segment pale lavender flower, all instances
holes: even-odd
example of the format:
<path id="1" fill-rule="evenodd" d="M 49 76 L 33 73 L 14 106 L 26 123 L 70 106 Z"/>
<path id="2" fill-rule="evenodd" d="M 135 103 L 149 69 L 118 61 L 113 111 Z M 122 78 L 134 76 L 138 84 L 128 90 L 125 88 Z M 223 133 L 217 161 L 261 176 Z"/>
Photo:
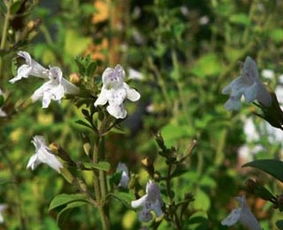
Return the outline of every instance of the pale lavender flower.
<path id="1" fill-rule="evenodd" d="M 37 62 L 31 58 L 30 54 L 27 52 L 23 51 L 19 51 L 17 54 L 21 57 L 24 58 L 26 63 L 20 66 L 17 71 L 17 76 L 9 80 L 10 83 L 14 83 L 17 81 L 22 79 L 23 78 L 28 78 L 29 76 L 33 76 L 42 78 L 47 79 L 48 77 L 48 69 L 45 68 Z"/>
<path id="2" fill-rule="evenodd" d="M 235 199 L 239 202 L 240 206 L 240 207 L 233 210 L 231 212 L 221 223 L 222 225 L 231 226 L 239 222 L 247 228 L 247 229 L 252 230 L 261 230 L 261 228 L 257 220 L 250 210 L 247 203 L 246 202 L 245 196 L 240 196 L 242 197 L 236 197 Z"/>
<path id="3" fill-rule="evenodd" d="M 61 162 L 55 156 L 47 145 L 45 140 L 43 136 L 34 136 L 32 142 L 36 148 L 35 153 L 30 159 L 28 163 L 27 168 L 31 168 L 31 170 L 34 170 L 39 164 L 44 163 L 46 164 L 55 170 L 59 173 L 60 173 L 60 169 L 64 167 L 63 166 Z"/>
<path id="4" fill-rule="evenodd" d="M 104 105 L 108 102 L 107 110 L 109 114 L 118 119 L 124 119 L 128 113 L 125 109 L 123 104 L 126 99 L 134 102 L 140 99 L 140 94 L 136 90 L 129 87 L 127 83 L 124 82 L 125 76 L 125 72 L 122 66 L 118 65 L 114 68 L 106 68 L 102 75 L 102 79 L 103 85 L 100 93 L 93 106 Z"/>
<path id="5" fill-rule="evenodd" d="M 49 69 L 45 68 L 38 63 L 32 59 L 29 53 L 20 50 L 17 54 L 25 59 L 26 63 L 19 67 L 17 72 L 17 76 L 10 80 L 10 83 L 14 83 L 19 80 L 23 78 L 28 78 L 29 76 L 33 76 L 42 78 L 48 81 L 43 84 L 40 88 L 36 90 L 32 96 L 32 101 L 42 100 L 42 107 L 47 108 L 52 100 L 60 102 L 62 98 L 63 98 L 65 94 L 76 94 L 79 92 L 79 88 L 74 85 L 65 79 L 63 77 L 62 70 L 58 67 L 49 67 Z"/>
<path id="6" fill-rule="evenodd" d="M 129 68 L 128 71 L 129 75 L 128 79 L 139 80 L 143 80 L 144 78 L 143 74 L 140 72 L 132 68 Z"/>
<path id="7" fill-rule="evenodd" d="M 129 172 L 127 167 L 126 164 L 118 162 L 120 163 L 118 164 L 116 172 L 121 172 L 121 177 L 120 181 L 118 185 L 119 187 L 126 188 L 128 187 L 129 179 L 130 179 L 129 176 Z"/>
<path id="8" fill-rule="evenodd" d="M 79 90 L 77 87 L 63 78 L 61 69 L 58 67 L 50 67 L 49 71 L 48 72 L 49 81 L 45 82 L 42 86 L 33 93 L 32 98 L 33 101 L 42 100 L 42 108 L 47 108 L 52 100 L 60 102 L 62 98 L 63 98 L 65 94 L 77 94 Z"/>
<path id="9" fill-rule="evenodd" d="M 239 110 L 241 106 L 240 100 L 243 94 L 246 101 L 249 102 L 256 100 L 265 106 L 270 106 L 272 102 L 271 96 L 259 79 L 259 75 L 255 61 L 251 57 L 247 57 L 244 63 L 244 65 L 240 76 L 234 80 L 227 86 L 223 89 L 222 94 L 230 94 L 230 98 L 224 105 L 227 110 Z"/>
<path id="10" fill-rule="evenodd" d="M 146 187 L 146 194 L 137 200 L 131 202 L 131 206 L 134 208 L 140 208 L 140 210 L 138 214 L 139 218 L 139 220 L 143 222 L 147 222 L 151 220 L 152 216 L 151 211 L 155 212 L 156 216 L 159 217 L 164 214 L 163 213 L 162 208 L 163 203 L 161 197 L 160 190 L 157 184 L 156 184 L 150 180 L 147 184 Z"/>
<path id="11" fill-rule="evenodd" d="M 4 221 L 3 212 L 7 209 L 7 205 L 5 204 L 0 204 L 0 223 L 3 223 Z"/>

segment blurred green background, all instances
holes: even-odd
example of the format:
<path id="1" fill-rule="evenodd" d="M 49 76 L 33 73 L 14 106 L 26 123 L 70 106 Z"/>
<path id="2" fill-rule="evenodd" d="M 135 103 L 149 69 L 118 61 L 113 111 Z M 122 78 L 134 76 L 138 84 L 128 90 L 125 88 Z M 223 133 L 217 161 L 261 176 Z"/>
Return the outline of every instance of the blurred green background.
<path id="1" fill-rule="evenodd" d="M 119 63 L 125 68 L 133 86 L 141 93 L 142 98 L 136 105 L 128 103 L 129 115 L 122 125 L 126 133 L 108 135 L 107 156 L 114 170 L 119 161 L 125 162 L 132 173 L 138 175 L 141 184 L 145 184 L 148 178 L 139 161 L 146 156 L 154 160 L 156 168 L 162 172 L 165 166 L 159 159 L 153 133 L 160 130 L 168 146 L 176 146 L 180 153 L 185 152 L 192 141 L 197 139 L 197 145 L 187 165 L 188 170 L 174 180 L 174 186 L 177 190 L 176 197 L 181 197 L 187 192 L 193 193 L 195 198 L 191 208 L 193 215 L 202 217 L 202 221 L 190 224 L 190 230 L 215 230 L 228 229 L 219 223 L 236 204 L 231 201 L 241 190 L 247 178 L 256 177 L 276 193 L 280 193 L 282 185 L 276 183 L 257 171 L 242 169 L 241 165 L 249 160 L 264 158 L 281 158 L 282 136 L 254 115 L 254 107 L 245 104 L 240 112 L 228 113 L 223 106 L 228 97 L 221 94 L 221 89 L 239 74 L 242 61 L 249 55 L 256 60 L 263 80 L 270 89 L 282 92 L 280 77 L 283 72 L 283 2 L 279 0 L 110 0 L 40 0 L 13 0 L 5 44 L 1 48 L 0 88 L 4 91 L 6 100 L 3 109 L 8 113 L 8 117 L 0 120 L 0 203 L 8 203 L 8 209 L 3 213 L 5 220 L 0 229 L 14 230 L 19 229 L 40 230 L 75 229 L 80 230 L 99 229 L 97 211 L 90 207 L 75 208 L 66 218 L 59 228 L 56 223 L 56 211 L 48 212 L 48 206 L 52 198 L 59 193 L 71 193 L 75 191 L 58 174 L 43 164 L 33 172 L 26 169 L 28 159 L 35 152 L 30 139 L 35 135 L 43 135 L 51 142 L 56 142 L 65 148 L 75 160 L 83 156 L 82 137 L 88 131 L 74 122 L 82 117 L 70 101 L 65 100 L 60 104 L 52 102 L 48 109 L 42 110 L 40 103 L 31 104 L 27 101 L 41 81 L 31 77 L 13 85 L 8 83 L 8 79 L 15 75 L 18 64 L 15 53 L 20 50 L 29 51 L 33 57 L 45 66 L 51 65 L 60 66 L 63 70 L 65 78 L 78 70 L 73 58 L 88 55 L 98 62 L 98 68 L 93 78 L 99 81 L 103 70 L 108 66 L 113 66 Z M 139 223 L 135 212 L 113 201 L 111 219 L 113 229 L 139 229 Z M 273 224 L 280 217 L 269 204 L 254 197 L 248 197 L 252 209 L 264 229 L 276 229 Z M 0 23 L 1 39 L 4 32 L 5 2 L 0 0 L 1 12 Z M 158 229 L 172 229 L 163 222 Z M 86 174 L 87 183 L 92 184 L 92 178 Z M 239 224 L 232 229 L 243 229 Z M 262 147 L 254 152 L 254 147 Z"/>

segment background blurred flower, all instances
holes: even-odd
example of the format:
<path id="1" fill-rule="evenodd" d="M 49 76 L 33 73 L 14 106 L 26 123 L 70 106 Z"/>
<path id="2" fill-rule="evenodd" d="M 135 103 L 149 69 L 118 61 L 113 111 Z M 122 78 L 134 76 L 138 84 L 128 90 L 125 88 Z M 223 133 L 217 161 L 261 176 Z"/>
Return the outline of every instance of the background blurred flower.
<path id="1" fill-rule="evenodd" d="M 146 194 L 137 200 L 131 202 L 131 206 L 134 208 L 141 208 L 141 209 L 138 214 L 139 216 L 140 221 L 145 222 L 150 221 L 152 217 L 151 213 L 149 212 L 154 211 L 157 216 L 158 217 L 162 215 L 163 214 L 162 207 L 163 202 L 162 201 L 160 191 L 158 185 L 150 180 L 147 184 L 146 187 Z"/>
<path id="2" fill-rule="evenodd" d="M 242 197 L 238 197 L 234 198 L 239 202 L 240 206 L 240 207 L 233 210 L 231 212 L 221 223 L 222 225 L 231 226 L 239 222 L 250 230 L 261 230 L 260 226 L 257 220 L 250 210 L 246 202 L 245 196 L 240 196 Z"/>

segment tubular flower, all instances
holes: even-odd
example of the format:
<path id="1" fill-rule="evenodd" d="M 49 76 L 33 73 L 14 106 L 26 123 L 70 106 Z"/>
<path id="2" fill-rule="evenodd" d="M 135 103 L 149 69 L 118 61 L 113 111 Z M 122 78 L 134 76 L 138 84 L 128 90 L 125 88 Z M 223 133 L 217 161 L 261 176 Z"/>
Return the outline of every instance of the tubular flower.
<path id="1" fill-rule="evenodd" d="M 60 102 L 62 98 L 63 98 L 65 94 L 76 94 L 79 92 L 79 88 L 74 85 L 65 79 L 63 77 L 62 70 L 58 67 L 52 67 L 50 66 L 48 70 L 42 66 L 31 58 L 31 56 L 27 52 L 21 51 L 17 54 L 24 58 L 27 64 L 24 64 L 18 68 L 17 76 L 10 80 L 10 83 L 14 83 L 19 80 L 23 78 L 28 78 L 30 75 L 42 78 L 49 81 L 46 82 L 38 89 L 33 93 L 32 98 L 33 101 L 42 100 L 42 108 L 47 108 L 52 100 Z"/>
<path id="2" fill-rule="evenodd" d="M 49 147 L 47 147 L 46 142 L 43 136 L 34 136 L 32 142 L 34 145 L 36 149 L 35 151 L 36 151 L 34 155 L 30 158 L 28 163 L 27 168 L 31 168 L 33 171 L 40 163 L 44 163 L 46 164 L 55 170 L 59 173 L 60 173 L 60 169 L 64 167 L 63 166 L 62 164 L 51 151 Z"/>
<path id="3" fill-rule="evenodd" d="M 251 57 L 247 57 L 244 63 L 244 65 L 240 76 L 234 80 L 227 86 L 222 90 L 222 94 L 230 94 L 229 100 L 225 103 L 224 107 L 228 110 L 239 110 L 241 106 L 240 100 L 242 95 L 244 95 L 246 102 L 251 102 L 255 100 L 267 107 L 271 105 L 272 101 L 271 95 L 260 81 L 258 72 L 257 67 L 255 61 Z"/>
<path id="4" fill-rule="evenodd" d="M 157 217 L 163 215 L 162 206 L 163 203 L 161 198 L 160 191 L 158 185 L 151 181 L 151 180 L 147 183 L 146 188 L 146 194 L 137 200 L 131 202 L 131 206 L 134 208 L 141 208 L 138 214 L 139 218 L 139 220 L 143 222 L 147 222 L 151 220 L 152 216 L 151 211 L 154 211 Z"/>
<path id="5" fill-rule="evenodd" d="M 41 65 L 39 63 L 32 59 L 29 53 L 24 51 L 20 51 L 17 53 L 20 57 L 24 58 L 26 63 L 20 66 L 17 71 L 17 76 L 9 80 L 10 83 L 14 83 L 17 81 L 22 79 L 23 78 L 27 78 L 31 75 L 33 76 L 42 78 L 47 79 L 48 77 L 48 70 Z"/>
<path id="6" fill-rule="evenodd" d="M 118 186 L 123 188 L 127 188 L 130 177 L 129 179 L 129 172 L 127 167 L 126 164 L 122 163 L 119 163 L 117 167 L 117 171 L 116 169 L 117 172 L 121 172 L 121 178 L 119 183 Z"/>
<path id="7" fill-rule="evenodd" d="M 134 102 L 140 100 L 140 94 L 136 90 L 129 87 L 127 83 L 124 82 L 125 76 L 125 72 L 122 66 L 116 64 L 115 68 L 106 68 L 102 75 L 102 79 L 103 85 L 100 93 L 97 99 L 94 104 L 95 107 L 99 105 L 104 105 L 108 102 L 107 110 L 109 114 L 118 119 L 124 119 L 128 113 L 125 109 L 123 104 L 126 99 Z"/>
<path id="8" fill-rule="evenodd" d="M 242 197 L 236 197 L 235 199 L 239 202 L 240 206 L 240 207 L 233 210 L 231 212 L 221 223 L 222 225 L 231 226 L 238 222 L 238 221 L 248 229 L 251 230 L 261 230 L 260 226 L 257 220 L 250 210 L 246 202 L 245 196 L 240 196 Z"/>
<path id="9" fill-rule="evenodd" d="M 52 100 L 60 102 L 64 94 L 75 94 L 79 91 L 77 87 L 63 78 L 61 69 L 58 67 L 50 67 L 50 69 L 48 72 L 49 81 L 45 82 L 42 86 L 33 93 L 32 98 L 33 101 L 42 100 L 42 108 L 47 108 Z"/>

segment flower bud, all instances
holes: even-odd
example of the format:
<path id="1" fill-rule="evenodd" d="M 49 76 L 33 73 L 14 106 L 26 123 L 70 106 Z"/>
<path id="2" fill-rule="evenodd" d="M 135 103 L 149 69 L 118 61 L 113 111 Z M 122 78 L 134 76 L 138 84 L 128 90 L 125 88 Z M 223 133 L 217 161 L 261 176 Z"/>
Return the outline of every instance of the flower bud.
<path id="1" fill-rule="evenodd" d="M 147 157 L 144 157 L 141 161 L 142 166 L 144 167 L 149 174 L 149 175 L 153 177 L 154 175 L 154 170 L 155 172 L 154 168 L 153 163 L 151 159 Z"/>
<path id="2" fill-rule="evenodd" d="M 80 75 L 77 73 L 71 73 L 69 76 L 70 82 L 74 84 L 78 84 L 80 81 Z"/>

